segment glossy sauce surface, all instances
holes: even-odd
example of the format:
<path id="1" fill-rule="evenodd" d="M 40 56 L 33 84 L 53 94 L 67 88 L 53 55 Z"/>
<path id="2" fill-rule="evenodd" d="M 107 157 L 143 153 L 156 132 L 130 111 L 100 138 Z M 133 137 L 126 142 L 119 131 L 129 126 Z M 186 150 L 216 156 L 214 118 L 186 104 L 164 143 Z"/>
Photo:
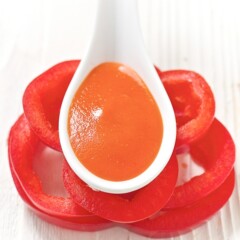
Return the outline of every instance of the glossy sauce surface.
<path id="1" fill-rule="evenodd" d="M 151 164 L 155 158 L 159 150 L 161 144 L 163 132 L 163 127 L 161 115 L 157 105 L 154 99 L 144 83 L 134 70 L 123 64 L 109 62 L 99 65 L 90 72 L 77 91 L 72 101 L 69 112 L 68 123 L 68 131 L 71 145 L 74 152 L 81 163 L 91 172 L 97 176 L 104 179 L 114 181 L 122 181 L 131 179 L 137 176 L 146 170 Z"/>

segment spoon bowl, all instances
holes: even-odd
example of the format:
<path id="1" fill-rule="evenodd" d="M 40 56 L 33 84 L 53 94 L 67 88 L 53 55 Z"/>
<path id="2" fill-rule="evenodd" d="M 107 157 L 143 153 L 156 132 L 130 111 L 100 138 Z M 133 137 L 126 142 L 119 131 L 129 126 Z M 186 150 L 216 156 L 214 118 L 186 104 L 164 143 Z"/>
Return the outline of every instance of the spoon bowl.
<path id="1" fill-rule="evenodd" d="M 62 149 L 68 163 L 77 176 L 89 185 L 93 189 L 105 192 L 119 194 L 133 191 L 145 186 L 150 182 L 164 169 L 170 158 L 174 147 L 176 136 L 176 123 L 173 109 L 167 94 L 161 82 L 157 73 L 146 52 L 138 20 L 137 7 L 136 0 L 98 0 L 97 12 L 93 34 L 88 48 L 86 54 L 78 68 L 67 90 L 61 107 L 59 125 L 59 132 Z M 77 90 L 92 69 L 104 62 L 117 62 L 125 64 L 135 70 L 144 82 L 154 98 L 161 113 L 163 125 L 163 133 L 162 142 L 158 153 L 152 164 L 141 174 L 134 178 L 124 181 L 111 181 L 100 178 L 89 171 L 76 157 L 70 143 L 67 126 L 69 109 L 73 98 Z"/>

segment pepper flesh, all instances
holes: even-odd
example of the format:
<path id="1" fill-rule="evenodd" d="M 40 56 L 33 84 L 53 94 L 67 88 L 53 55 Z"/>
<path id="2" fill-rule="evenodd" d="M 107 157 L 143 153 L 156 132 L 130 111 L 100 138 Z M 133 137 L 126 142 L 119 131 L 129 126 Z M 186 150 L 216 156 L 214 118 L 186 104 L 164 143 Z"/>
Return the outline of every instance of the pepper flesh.
<path id="1" fill-rule="evenodd" d="M 235 181 L 234 172 L 233 170 L 226 180 L 214 191 L 205 197 L 206 198 L 201 199 L 193 204 L 186 207 L 178 208 L 167 211 L 161 211 L 157 214 L 149 219 L 129 225 L 129 229 L 137 233 L 145 236 L 154 238 L 165 237 L 171 237 L 179 235 L 191 230 L 195 227 L 201 224 L 205 221 L 221 208 L 227 201 L 231 195 L 234 188 Z"/>
<path id="2" fill-rule="evenodd" d="M 17 121 L 11 129 L 8 142 L 9 150 L 9 164 L 16 187 L 23 200 L 43 218 L 49 221 L 58 223 L 63 226 L 66 222 L 66 226 L 74 228 L 87 230 L 89 225 L 89 229 L 101 229 L 109 226 L 109 222 L 90 213 L 73 202 L 72 198 L 66 197 L 67 198 L 48 195 L 43 191 L 41 181 L 35 171 L 33 171 L 32 166 L 33 157 L 37 154 L 37 147 L 40 142 L 36 135 L 31 130 L 27 120 L 23 114 Z"/>
<path id="3" fill-rule="evenodd" d="M 61 104 L 66 91 L 69 84 L 80 62 L 79 60 L 72 60 L 63 62 L 62 62 L 54 66 L 43 73 L 36 78 L 29 84 L 24 93 L 23 99 L 23 103 L 24 113 L 29 122 L 32 129 L 35 133 L 41 140 L 45 144 L 56 150 L 61 151 L 60 140 L 59 142 L 58 124 Z"/>
<path id="4" fill-rule="evenodd" d="M 166 204 L 172 193 L 176 183 L 178 171 L 176 156 L 173 154 L 169 162 L 162 172 L 153 181 L 143 188 L 134 192 L 129 195 L 120 195 L 106 193 L 93 190 L 77 177 L 66 162 L 65 162 L 63 170 L 63 179 L 65 187 L 75 202 L 89 211 L 95 214 L 111 221 L 124 223 L 138 221 L 147 218 L 157 212 Z"/>
<path id="5" fill-rule="evenodd" d="M 174 70 L 170 71 L 166 71 L 162 72 L 158 71 L 158 73 L 163 83 L 174 109 L 177 125 L 177 131 L 176 148 L 178 153 L 186 151 L 188 149 L 188 145 L 193 142 L 205 133 L 211 124 L 214 119 L 215 107 L 215 102 L 213 94 L 210 87 L 203 77 L 196 73 L 191 71 L 181 70 Z"/>
<path id="6" fill-rule="evenodd" d="M 190 204 L 204 197 L 209 194 L 220 186 L 225 180 L 228 176 L 232 170 L 234 165 L 235 159 L 235 146 L 230 134 L 224 126 L 216 119 L 215 119 L 205 135 L 190 145 L 190 149 L 189 152 L 194 160 L 196 162 L 204 167 L 205 171 L 204 173 L 191 179 L 187 182 L 180 186 L 176 187 L 170 199 L 165 208 L 171 208 L 182 207 Z"/>

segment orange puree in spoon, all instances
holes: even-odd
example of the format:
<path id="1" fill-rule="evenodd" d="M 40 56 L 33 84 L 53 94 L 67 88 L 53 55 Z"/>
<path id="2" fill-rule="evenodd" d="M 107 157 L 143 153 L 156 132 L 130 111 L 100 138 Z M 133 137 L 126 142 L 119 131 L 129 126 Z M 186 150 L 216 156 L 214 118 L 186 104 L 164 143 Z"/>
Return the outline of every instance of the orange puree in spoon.
<path id="1" fill-rule="evenodd" d="M 154 160 L 159 150 L 161 144 L 163 132 L 163 127 L 161 115 L 158 107 L 153 97 L 143 81 L 134 70 L 125 65 L 117 63 L 108 62 L 100 65 L 92 70 L 80 86 L 73 99 L 70 107 L 68 121 L 68 131 L 72 148 L 79 161 L 92 173 L 101 178 L 112 181 L 123 181 L 136 177 L 147 169 Z"/>

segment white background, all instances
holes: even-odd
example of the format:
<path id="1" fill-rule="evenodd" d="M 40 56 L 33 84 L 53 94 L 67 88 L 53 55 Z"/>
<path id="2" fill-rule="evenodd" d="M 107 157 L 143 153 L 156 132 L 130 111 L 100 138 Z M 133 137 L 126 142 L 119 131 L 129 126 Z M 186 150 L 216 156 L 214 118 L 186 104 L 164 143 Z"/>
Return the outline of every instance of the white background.
<path id="1" fill-rule="evenodd" d="M 7 137 L 10 127 L 22 111 L 21 99 L 25 88 L 30 81 L 44 70 L 58 62 L 68 59 L 78 59 L 82 57 L 88 41 L 93 20 L 95 1 L 91 0 L 0 0 L 0 240 L 18 239 L 50 240 L 102 239 L 126 240 L 146 239 L 123 229 L 117 228 L 95 233 L 82 233 L 62 229 L 46 223 L 39 219 L 26 208 L 17 193 L 12 182 L 8 166 L 7 151 Z M 227 127 L 231 133 L 237 145 L 237 182 L 235 190 L 228 204 L 208 222 L 197 229 L 176 239 L 211 239 L 215 240 L 230 239 L 236 239 L 240 230 L 240 211 L 239 190 L 240 164 L 239 153 L 240 131 L 240 0 L 139 0 L 140 17 L 147 49 L 153 62 L 163 70 L 170 69 L 191 69 L 203 75 L 211 86 L 215 95 L 217 108 L 216 115 Z"/>

